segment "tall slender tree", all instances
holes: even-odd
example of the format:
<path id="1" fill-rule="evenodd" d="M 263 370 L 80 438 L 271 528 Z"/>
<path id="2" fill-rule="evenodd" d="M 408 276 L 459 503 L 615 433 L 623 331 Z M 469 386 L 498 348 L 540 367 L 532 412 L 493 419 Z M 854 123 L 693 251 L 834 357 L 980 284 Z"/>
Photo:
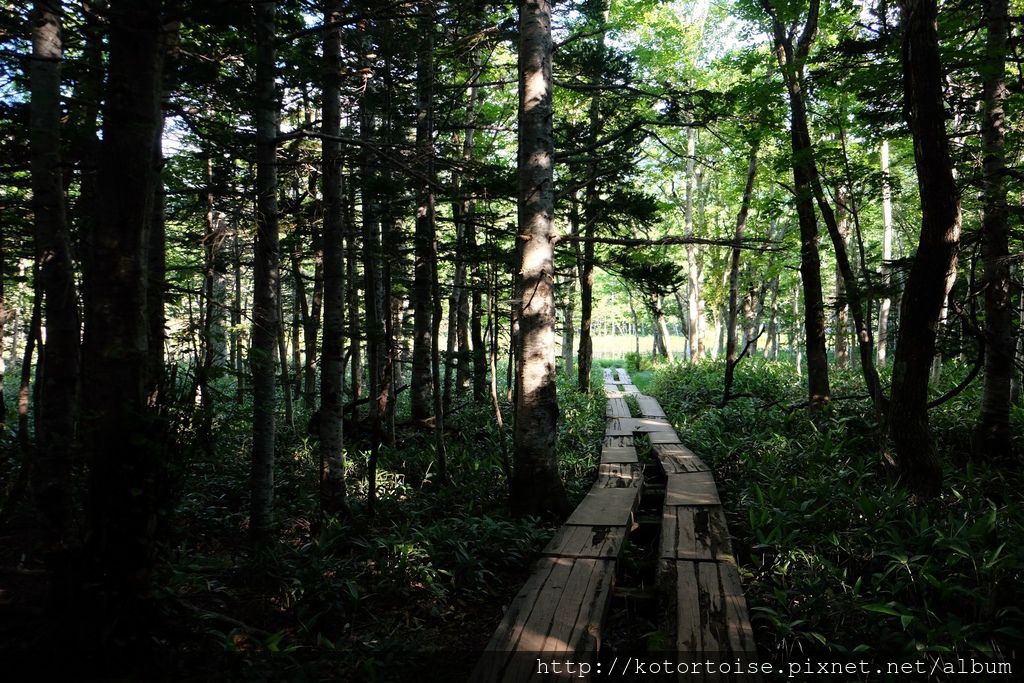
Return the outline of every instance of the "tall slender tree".
<path id="1" fill-rule="evenodd" d="M 974 448 L 977 453 L 989 458 L 1006 456 L 1010 449 L 1010 402 L 1015 348 L 1012 332 L 1012 308 L 1010 285 L 1009 236 L 1005 152 L 1006 127 L 1005 108 L 1008 92 L 1005 80 L 1008 31 L 1008 0 L 988 0 L 985 7 L 985 18 L 987 26 L 986 59 L 983 68 L 983 114 L 982 123 L 984 211 L 982 225 L 982 253 L 984 264 L 982 283 L 985 306 L 985 362 L 984 385 L 979 422 L 975 433 Z"/>
<path id="2" fill-rule="evenodd" d="M 41 291 L 44 297 L 45 343 L 41 345 L 38 378 L 40 385 L 36 423 L 37 449 L 33 471 L 33 494 L 51 535 L 50 542 L 62 543 L 71 516 L 70 453 L 75 433 L 76 405 L 80 361 L 78 301 L 70 252 L 68 224 L 65 209 L 63 174 L 61 170 L 61 114 L 60 97 L 62 49 L 62 9 L 58 0 L 37 0 L 32 15 L 32 57 L 29 70 L 31 94 L 31 125 L 30 130 L 32 189 L 36 250 Z"/>
<path id="3" fill-rule="evenodd" d="M 816 179 L 816 170 L 813 160 L 813 149 L 810 137 L 805 94 L 805 64 L 818 31 L 820 6 L 820 0 L 811 0 L 802 29 L 795 43 L 784 19 L 770 0 L 761 0 L 762 6 L 771 19 L 774 38 L 774 47 L 786 84 L 790 105 L 790 126 L 795 200 L 800 229 L 801 249 L 801 271 L 804 296 L 804 321 L 808 370 L 807 376 L 810 404 L 812 408 L 830 401 L 830 396 L 825 331 L 825 308 L 821 285 L 820 240 L 812 184 Z"/>
<path id="4" fill-rule="evenodd" d="M 921 495 L 935 494 L 941 486 L 942 470 L 929 429 L 927 402 L 930 367 L 935 350 L 937 324 L 955 271 L 961 226 L 960 198 L 954 177 L 945 123 L 944 84 L 937 32 L 937 0 L 901 0 L 902 56 L 905 107 L 913 137 L 922 215 L 919 243 L 901 302 L 899 332 L 893 366 L 891 403 L 889 411 L 889 432 L 903 484 Z"/>
<path id="5" fill-rule="evenodd" d="M 324 302 L 320 400 L 321 505 L 324 512 L 331 514 L 345 511 L 347 507 L 343 442 L 343 400 L 342 391 L 344 367 L 344 319 L 343 315 L 345 267 L 343 245 L 344 230 L 341 144 L 338 139 L 341 127 L 341 29 L 335 26 L 342 18 L 343 6 L 342 0 L 324 0 L 324 62 L 322 70 L 323 87 L 322 146 L 322 190 L 324 205 L 323 246 L 324 278 Z"/>
<path id="6" fill-rule="evenodd" d="M 513 510 L 520 514 L 546 514 L 560 516 L 568 511 L 568 500 L 558 473 L 556 444 L 558 411 L 556 391 L 554 267 L 553 177 L 554 151 L 552 132 L 552 60 L 551 5 L 550 0 L 521 0 L 520 5 L 518 179 L 518 237 L 519 247 L 517 305 L 518 338 L 517 343 L 515 447 L 511 499 Z"/>
<path id="7" fill-rule="evenodd" d="M 254 4 L 255 50 L 254 115 L 256 126 L 256 232 L 254 262 L 253 326 L 250 362 L 253 380 L 253 433 L 250 502 L 250 532 L 255 542 L 264 543 L 270 540 L 273 521 L 274 465 L 276 423 L 275 359 L 278 353 L 279 307 L 279 267 L 277 142 L 278 126 L 276 47 L 276 27 L 277 3 L 271 0 L 260 0 Z"/>

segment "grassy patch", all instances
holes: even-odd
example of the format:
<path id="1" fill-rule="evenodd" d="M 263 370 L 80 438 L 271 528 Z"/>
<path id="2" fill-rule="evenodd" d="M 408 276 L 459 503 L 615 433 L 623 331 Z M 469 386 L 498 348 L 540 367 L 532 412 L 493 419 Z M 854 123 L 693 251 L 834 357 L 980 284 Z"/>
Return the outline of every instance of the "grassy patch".
<path id="1" fill-rule="evenodd" d="M 959 399 L 934 410 L 932 424 L 946 466 L 944 492 L 935 500 L 916 504 L 893 482 L 881 464 L 877 427 L 865 402 L 839 401 L 816 417 L 788 406 L 805 399 L 803 385 L 788 365 L 746 363 L 737 371 L 737 390 L 759 398 L 736 400 L 721 409 L 722 363 L 663 367 L 650 386 L 687 444 L 713 467 L 728 513 L 758 641 L 764 652 L 780 662 L 814 649 L 903 657 L 921 651 L 985 652 L 1004 657 L 1021 647 L 1024 628 L 1024 550 L 1016 540 L 1024 537 L 1024 498 L 1020 474 L 966 461 L 965 439 L 976 418 L 977 384 Z M 836 395 L 858 393 L 856 375 L 837 373 L 833 382 Z M 1020 409 L 1014 417 L 1019 449 L 1024 426 Z M 958 381 L 960 369 L 950 368 L 946 382 Z"/>

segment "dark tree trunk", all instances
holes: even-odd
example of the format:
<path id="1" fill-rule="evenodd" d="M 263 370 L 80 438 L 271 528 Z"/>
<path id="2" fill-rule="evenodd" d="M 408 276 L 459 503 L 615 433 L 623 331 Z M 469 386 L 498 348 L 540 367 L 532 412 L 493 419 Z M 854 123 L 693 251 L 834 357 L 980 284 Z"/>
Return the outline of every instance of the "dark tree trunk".
<path id="1" fill-rule="evenodd" d="M 109 49 L 107 91 L 98 174 L 98 211 L 90 251 L 92 288 L 85 310 L 83 365 L 85 395 L 81 415 L 81 436 L 88 457 L 90 490 L 88 550 L 96 580 L 90 594 L 99 602 L 104 626 L 96 635 L 101 638 L 112 629 L 128 634 L 142 625 L 138 609 L 148 596 L 155 547 L 153 538 L 162 514 L 164 450 L 146 401 L 148 336 L 147 315 L 147 243 L 153 219 L 157 175 L 153 160 L 154 143 L 159 130 L 162 57 L 160 2 L 156 0 L 113 0 L 108 6 Z"/>
<path id="2" fill-rule="evenodd" d="M 882 175 L 882 201 L 883 223 L 882 264 L 882 287 L 886 291 L 879 306 L 877 356 L 877 362 L 879 366 L 885 367 L 887 358 L 887 345 L 889 334 L 889 318 L 892 301 L 888 290 L 891 283 L 891 270 L 893 227 L 890 174 L 889 173 L 889 146 L 887 140 L 883 140 L 880 149 L 880 167 Z"/>
<path id="3" fill-rule="evenodd" d="M 836 292 L 834 307 L 835 316 L 834 331 L 834 343 L 836 364 L 839 369 L 846 370 L 849 364 L 848 349 L 848 306 L 845 280 L 841 268 L 837 267 L 835 274 L 835 288 Z M 849 229 L 848 214 L 843 205 L 849 198 L 845 191 L 845 187 L 840 186 L 837 190 L 837 223 L 839 234 L 845 246 L 849 243 Z"/>
<path id="4" fill-rule="evenodd" d="M 322 191 L 324 206 L 323 244 L 324 278 L 324 318 L 322 348 L 320 400 L 320 459 L 321 465 L 320 492 L 321 508 L 326 515 L 347 512 L 347 499 L 343 445 L 343 408 L 344 290 L 345 264 L 343 246 L 344 227 L 341 144 L 335 139 L 325 137 L 322 143 Z M 332 28 L 324 33 L 323 99 L 322 132 L 326 136 L 339 137 L 341 124 L 341 77 L 340 73 L 341 41 L 339 28 Z M 340 0 L 327 0 L 324 4 L 324 24 L 334 24 L 342 18 L 343 4 Z"/>
<path id="5" fill-rule="evenodd" d="M 36 419 L 37 448 L 33 470 L 32 486 L 36 504 L 45 522 L 49 543 L 60 546 L 71 521 L 70 453 L 74 436 L 80 363 L 78 303 L 70 251 L 61 162 L 60 88 L 62 51 L 61 3 L 47 0 L 36 2 L 31 16 L 33 52 L 29 71 L 31 92 L 30 113 L 31 172 L 36 252 L 44 309 L 46 339 L 40 350 L 39 409 Z"/>
<path id="6" fill-rule="evenodd" d="M 511 495 L 512 508 L 518 514 L 541 514 L 559 517 L 568 512 L 568 500 L 558 472 L 556 443 L 558 411 L 556 388 L 554 287 L 553 163 L 551 58 L 552 54 L 551 7 L 549 0 L 523 0 L 520 4 L 519 93 L 519 155 L 518 240 L 520 244 L 518 307 L 516 420 L 514 432 L 515 456 Z"/>
<path id="7" fill-rule="evenodd" d="M 433 189 L 427 181 L 421 179 L 418 184 L 414 244 L 415 257 L 413 294 L 414 320 L 411 389 L 411 416 L 413 420 L 427 421 L 433 411 L 432 340 L 433 321 L 431 248 L 435 232 L 435 213 Z M 429 179 L 433 165 L 433 79 L 431 45 L 429 29 L 421 18 L 419 29 L 421 33 L 427 29 L 429 35 L 421 35 L 417 67 L 418 107 L 416 129 L 416 145 L 420 174 Z M 425 3 L 419 10 L 426 14 Z"/>
<path id="8" fill-rule="evenodd" d="M 983 72 L 984 111 L 982 124 L 984 212 L 982 226 L 982 252 L 984 263 L 982 286 L 985 293 L 985 362 L 984 385 L 980 418 L 974 437 L 974 450 L 979 455 L 990 459 L 1004 457 L 1010 452 L 1010 412 L 1014 354 L 1010 284 L 1008 207 L 1005 177 L 1005 104 L 1008 94 L 1005 82 L 1008 24 L 1008 0 L 987 0 L 986 11 L 988 33 L 986 45 L 987 64 Z"/>
<path id="9" fill-rule="evenodd" d="M 954 179 L 945 124 L 945 109 L 943 99 L 943 73 L 940 60 L 936 23 L 936 0 L 903 0 L 901 4 L 903 35 L 903 69 L 906 107 L 913 137 L 922 215 L 919 244 L 901 302 L 899 333 L 893 367 L 889 430 L 903 484 L 920 495 L 936 494 L 941 486 L 942 470 L 929 430 L 927 410 L 929 370 L 935 349 L 936 328 L 956 264 L 961 222 L 959 193 Z"/>
<path id="10" fill-rule="evenodd" d="M 302 261 L 298 240 L 294 241 L 290 254 L 294 280 L 295 308 L 300 317 L 303 347 L 301 394 L 303 399 L 303 406 L 307 412 L 312 412 L 315 405 L 318 338 L 323 296 L 323 257 L 320 237 L 312 227 L 314 233 L 312 239 L 312 248 L 314 259 L 313 289 L 311 295 L 307 295 L 305 281 L 302 271 Z"/>
<path id="11" fill-rule="evenodd" d="M 350 382 L 349 393 L 354 401 L 359 399 L 363 394 L 362 342 L 362 332 L 360 323 L 358 273 L 359 249 L 358 243 L 360 230 L 356 224 L 353 213 L 354 205 L 354 187 L 349 185 L 349 197 L 344 206 L 346 242 L 346 282 L 347 330 L 349 341 Z M 358 403 L 351 408 L 350 416 L 354 423 L 360 420 L 361 411 Z"/>
<path id="12" fill-rule="evenodd" d="M 664 309 L 664 298 L 662 294 L 658 293 L 650 296 L 650 307 L 655 334 L 654 335 L 654 356 L 660 356 L 668 361 L 672 359 L 669 336 Z"/>
<path id="13" fill-rule="evenodd" d="M 254 282 L 252 342 L 250 360 L 252 372 L 254 405 L 250 513 L 250 533 L 255 543 L 261 544 L 271 540 L 273 521 L 274 459 L 276 435 L 275 359 L 278 353 L 279 309 L 279 264 L 277 151 L 276 26 L 276 2 L 264 0 L 255 3 L 255 107 L 254 116 L 256 127 L 256 233 L 254 260 Z"/>
<path id="14" fill-rule="evenodd" d="M 809 405 L 814 409 L 830 401 L 830 393 L 825 331 L 825 308 L 821 284 L 818 223 L 814 208 L 814 197 L 812 187 L 816 171 L 813 164 L 813 149 L 809 138 L 806 105 L 803 92 L 804 80 L 803 74 L 804 62 L 816 35 L 818 23 L 819 0 L 811 0 L 808 17 L 796 45 L 793 44 L 792 34 L 778 17 L 769 0 L 762 0 L 762 4 L 772 19 L 777 57 L 783 72 L 790 100 L 792 161 L 796 207 L 799 221 L 801 244 L 801 271 L 804 294 L 804 321 L 808 367 Z"/>
<path id="15" fill-rule="evenodd" d="M 730 400 L 735 368 L 739 361 L 737 349 L 737 329 L 739 280 L 740 246 L 745 230 L 757 172 L 757 159 L 759 143 L 754 143 L 751 148 L 745 185 L 740 210 L 738 214 L 734 234 L 734 245 L 731 252 L 729 278 L 729 305 L 726 326 L 726 361 L 722 406 Z"/>
<path id="16" fill-rule="evenodd" d="M 146 395 L 147 404 L 155 409 L 164 402 L 166 322 L 165 306 L 166 290 L 166 229 L 164 213 L 164 203 L 165 192 L 162 178 L 163 160 L 162 140 L 164 124 L 162 108 L 158 120 L 158 128 L 154 143 L 153 156 L 155 179 L 152 222 L 147 249 L 147 267 L 148 271 L 147 308 L 148 337 Z M 223 324 L 220 325 L 221 341 L 223 346 Z M 222 315 L 219 308 L 215 315 Z M 166 51 L 166 44 L 161 48 Z"/>

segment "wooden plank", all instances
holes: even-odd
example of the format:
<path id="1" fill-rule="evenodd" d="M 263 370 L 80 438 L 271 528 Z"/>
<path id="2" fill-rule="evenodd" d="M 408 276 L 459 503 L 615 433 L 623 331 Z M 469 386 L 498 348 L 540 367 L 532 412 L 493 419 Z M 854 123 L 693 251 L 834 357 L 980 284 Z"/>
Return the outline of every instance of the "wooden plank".
<path id="1" fill-rule="evenodd" d="M 669 564 L 670 573 L 675 579 L 676 613 L 676 650 L 681 653 L 699 653 L 704 650 L 703 635 L 701 626 L 702 618 L 699 587 L 697 576 L 697 562 L 675 561 Z"/>
<path id="2" fill-rule="evenodd" d="M 607 463 L 599 465 L 598 477 L 593 488 L 637 488 L 643 483 L 643 473 L 642 468 L 639 464 L 619 463 Z"/>
<path id="3" fill-rule="evenodd" d="M 612 374 L 612 370 L 609 368 L 603 368 L 603 379 L 605 383 L 613 383 L 614 379 Z"/>
<path id="4" fill-rule="evenodd" d="M 604 389 L 605 393 L 609 398 L 620 397 L 623 395 L 619 390 L 617 386 L 613 384 L 605 384 Z"/>
<path id="5" fill-rule="evenodd" d="M 639 390 L 635 385 L 628 383 L 622 385 L 622 392 L 626 394 L 635 395 L 639 394 Z"/>
<path id="6" fill-rule="evenodd" d="M 667 474 L 678 474 L 690 472 L 695 472 L 710 471 L 710 469 L 705 463 L 695 456 L 677 456 L 658 454 L 659 461 Z"/>
<path id="7" fill-rule="evenodd" d="M 517 624 L 519 637 L 514 644 L 514 649 L 520 651 L 539 651 L 551 626 L 559 600 L 569 582 L 569 578 L 576 560 L 568 558 L 543 557 L 539 562 L 548 562 L 552 564 L 552 569 L 541 585 L 533 591 L 534 607 L 524 619 L 520 619 Z M 507 673 L 501 680 L 509 680 Z"/>
<path id="8" fill-rule="evenodd" d="M 656 431 L 648 433 L 651 445 L 660 444 L 682 444 L 677 434 L 672 430 L 668 431 Z"/>
<path id="9" fill-rule="evenodd" d="M 756 661 L 757 649 L 751 625 L 749 619 L 749 614 L 737 567 L 732 563 L 719 563 L 718 567 L 720 580 L 726 608 L 726 613 L 729 650 L 733 653 L 739 655 L 741 660 L 748 661 Z"/>
<path id="10" fill-rule="evenodd" d="M 605 436 L 632 436 L 634 431 L 632 428 L 631 418 L 616 418 L 608 420 L 605 431 Z"/>
<path id="11" fill-rule="evenodd" d="M 734 558 L 725 516 L 721 506 L 666 506 L 663 510 L 660 545 L 660 557 L 664 559 L 678 559 L 734 562 Z"/>
<path id="12" fill-rule="evenodd" d="M 567 587 L 559 602 L 551 628 L 541 650 L 556 653 L 596 652 L 599 646 L 601 628 L 615 574 L 615 564 L 613 560 L 580 559 L 575 562 Z"/>
<path id="13" fill-rule="evenodd" d="M 533 571 L 523 586 L 513 599 L 498 627 L 485 648 L 486 654 L 479 661 L 470 678 L 474 681 L 494 681 L 500 679 L 519 641 L 526 623 L 536 606 L 539 592 L 553 571 L 561 564 L 571 563 L 572 559 L 542 558 L 534 566 Z"/>
<path id="14" fill-rule="evenodd" d="M 629 407 L 625 400 L 622 398 L 609 398 L 606 407 L 606 417 L 613 418 L 629 418 L 631 414 Z"/>
<path id="15" fill-rule="evenodd" d="M 631 383 L 631 380 L 626 370 L 620 367 L 616 369 L 618 379 L 618 383 Z"/>
<path id="16" fill-rule="evenodd" d="M 704 506 L 721 504 L 712 472 L 692 472 L 671 474 L 667 476 L 665 506 L 689 505 Z"/>
<path id="17" fill-rule="evenodd" d="M 614 428 L 618 431 L 631 433 L 636 432 L 647 433 L 657 431 L 673 431 L 671 424 L 666 420 L 662 418 L 638 418 L 625 416 L 614 419 Z M 613 421 L 608 421 L 609 428 L 613 427 Z"/>
<path id="18" fill-rule="evenodd" d="M 669 443 L 665 444 L 654 444 L 653 449 L 660 455 L 665 455 L 675 457 L 697 457 L 694 453 L 684 445 L 680 443 Z"/>
<path id="19" fill-rule="evenodd" d="M 634 463 L 638 462 L 638 456 L 635 447 L 603 447 L 601 454 L 601 463 Z"/>
<path id="20" fill-rule="evenodd" d="M 637 397 L 638 404 L 642 415 L 646 417 L 665 417 L 665 412 L 657 401 L 652 397 L 640 394 Z"/>
<path id="21" fill-rule="evenodd" d="M 656 444 L 652 447 L 666 473 L 671 474 L 689 472 L 709 471 L 710 469 L 702 460 L 680 444 Z"/>
<path id="22" fill-rule="evenodd" d="M 543 556 L 562 557 L 615 559 L 621 554 L 626 535 L 626 528 L 622 526 L 562 526 L 542 552 Z"/>
<path id="23" fill-rule="evenodd" d="M 606 434 L 603 438 L 602 443 L 602 449 L 608 447 L 634 447 L 634 439 L 632 435 L 626 436 L 610 436 Z"/>
<path id="24" fill-rule="evenodd" d="M 594 488 L 585 496 L 583 500 L 570 516 L 566 523 L 572 525 L 597 526 L 625 526 L 630 523 L 633 511 L 638 501 L 639 488 Z"/>

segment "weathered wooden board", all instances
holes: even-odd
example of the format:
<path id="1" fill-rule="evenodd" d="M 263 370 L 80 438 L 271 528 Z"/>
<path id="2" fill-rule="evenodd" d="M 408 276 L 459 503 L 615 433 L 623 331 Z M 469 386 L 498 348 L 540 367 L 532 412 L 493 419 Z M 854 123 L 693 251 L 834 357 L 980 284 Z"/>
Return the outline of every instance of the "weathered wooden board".
<path id="1" fill-rule="evenodd" d="M 710 468 L 701 460 L 695 456 L 682 456 L 660 455 L 659 453 L 658 459 L 664 470 L 667 474 L 678 474 L 692 472 L 697 472 L 710 471 Z"/>
<path id="2" fill-rule="evenodd" d="M 702 471 L 671 474 L 667 475 L 665 506 L 690 505 L 698 506 L 719 505 L 720 501 L 712 472 Z"/>
<path id="3" fill-rule="evenodd" d="M 605 463 L 599 465 L 598 476 L 593 488 L 639 488 L 643 482 L 643 469 L 641 465 L 634 463 Z"/>
<path id="4" fill-rule="evenodd" d="M 603 368 L 603 381 L 606 383 L 614 383 L 614 380 L 611 368 Z"/>
<path id="5" fill-rule="evenodd" d="M 606 417 L 611 418 L 629 418 L 631 415 L 629 407 L 625 400 L 622 398 L 609 398 L 606 405 Z"/>
<path id="6" fill-rule="evenodd" d="M 652 397 L 640 394 L 636 396 L 641 414 L 645 417 L 665 417 L 665 412 L 657 401 Z"/>
<path id="7" fill-rule="evenodd" d="M 719 506 L 665 506 L 663 510 L 660 544 L 660 557 L 664 559 L 679 559 L 735 562 L 723 509 Z"/>
<path id="8" fill-rule="evenodd" d="M 580 558 L 554 570 L 537 593 L 534 608 L 522 624 L 515 650 L 532 656 L 513 656 L 510 652 L 507 658 L 485 658 L 480 661 L 504 661 L 500 667 L 474 671 L 470 681 L 501 681 L 507 683 L 536 679 L 536 658 L 534 653 L 542 652 L 546 654 L 595 653 L 599 646 L 601 625 L 609 603 L 614 576 L 614 560 Z M 583 661 L 584 655 L 573 659 Z"/>
<path id="9" fill-rule="evenodd" d="M 609 420 L 607 426 L 603 432 L 609 436 L 626 436 L 636 432 L 641 432 L 645 433 L 658 431 L 675 433 L 669 421 L 662 418 L 635 418 L 625 417 L 623 418 L 613 418 Z"/>
<path id="10" fill-rule="evenodd" d="M 604 447 L 601 453 L 601 463 L 634 463 L 638 462 L 638 455 L 635 447 Z"/>
<path id="11" fill-rule="evenodd" d="M 616 369 L 617 375 L 617 383 L 631 383 L 631 380 L 626 370 L 620 367 Z"/>
<path id="12" fill-rule="evenodd" d="M 654 444 L 652 447 L 662 466 L 667 474 L 672 474 L 688 472 L 710 471 L 709 467 L 697 456 L 680 444 Z"/>
<path id="13" fill-rule="evenodd" d="M 532 572 L 523 586 L 512 600 L 501 622 L 484 649 L 491 653 L 510 653 L 516 649 L 526 624 L 536 607 L 539 595 L 554 573 L 555 584 L 567 577 L 574 561 L 572 558 L 559 558 L 543 557 L 535 564 Z M 470 680 L 479 681 L 499 680 L 509 658 L 497 656 L 486 656 L 481 659 L 472 675 Z"/>
<path id="14" fill-rule="evenodd" d="M 619 398 L 624 395 L 615 384 L 605 384 L 604 389 L 606 396 L 610 398 Z"/>
<path id="15" fill-rule="evenodd" d="M 682 444 L 677 434 L 672 430 L 668 430 L 666 431 L 658 431 L 650 432 L 648 436 L 651 444 Z"/>
<path id="16" fill-rule="evenodd" d="M 714 652 L 720 661 L 751 660 L 756 656 L 756 648 L 738 573 L 734 564 L 727 562 L 706 562 L 679 560 L 667 562 L 667 571 L 675 576 L 676 613 L 677 619 L 676 647 L 680 653 Z"/>
<path id="17" fill-rule="evenodd" d="M 570 525 L 597 526 L 625 526 L 630 523 L 633 511 L 638 501 L 639 488 L 593 488 L 565 522 Z"/>
<path id="18" fill-rule="evenodd" d="M 624 383 L 622 386 L 622 392 L 631 395 L 635 395 L 639 394 L 638 388 L 634 385 L 630 383 Z"/>
<path id="19" fill-rule="evenodd" d="M 581 558 L 614 559 L 621 554 L 627 531 L 626 527 L 620 526 L 562 526 L 542 552 L 543 556 Z"/>
<path id="20" fill-rule="evenodd" d="M 634 447 L 634 438 L 632 435 L 624 436 L 610 436 L 606 434 L 603 438 L 602 444 L 602 448 L 613 447 Z"/>

